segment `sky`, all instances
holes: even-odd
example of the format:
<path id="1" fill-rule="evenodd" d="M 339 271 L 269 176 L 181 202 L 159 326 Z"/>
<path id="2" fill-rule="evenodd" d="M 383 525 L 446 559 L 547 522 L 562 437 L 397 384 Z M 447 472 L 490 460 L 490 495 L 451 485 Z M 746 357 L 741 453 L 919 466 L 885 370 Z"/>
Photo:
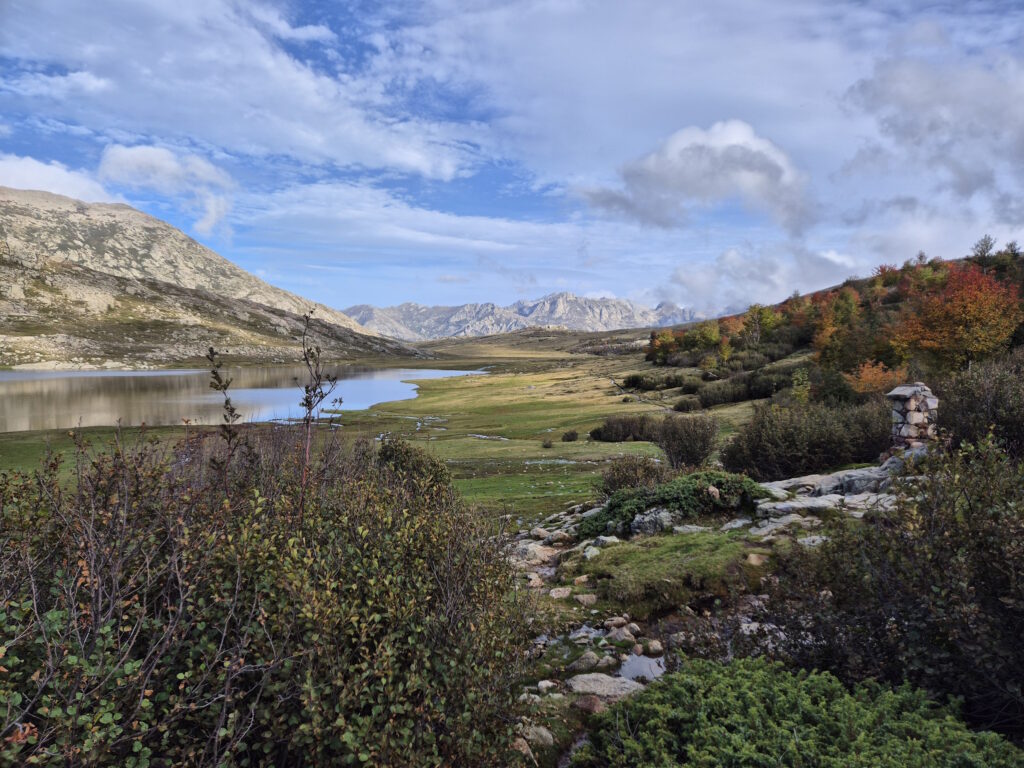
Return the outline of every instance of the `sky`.
<path id="1" fill-rule="evenodd" d="M 0 185 L 51 191 L 89 201 L 125 202 L 165 220 L 268 282 L 331 305 L 511 301 L 561 291 L 682 305 L 715 314 L 819 288 L 925 253 L 946 258 L 962 257 L 982 234 L 1024 241 L 1024 2 L 890 0 L 477 0 L 380 3 L 306 0 L 0 0 Z"/>

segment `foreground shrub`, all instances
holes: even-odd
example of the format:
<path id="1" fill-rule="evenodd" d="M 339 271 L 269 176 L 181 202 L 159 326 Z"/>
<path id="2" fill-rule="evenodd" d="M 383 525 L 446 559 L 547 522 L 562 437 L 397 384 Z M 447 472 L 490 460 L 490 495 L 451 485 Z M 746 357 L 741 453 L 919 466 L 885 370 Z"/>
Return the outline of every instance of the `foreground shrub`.
<path id="1" fill-rule="evenodd" d="M 0 475 L 0 765 L 416 765 L 503 765 L 515 706 L 510 680 L 520 653 L 516 641 L 519 618 L 502 544 L 458 498 L 441 463 L 403 443 L 387 441 L 377 455 L 367 444 L 352 452 L 326 447 L 305 463 L 305 439 L 284 426 L 223 447 L 186 445 L 168 454 L 146 446 L 81 457 L 70 489 L 61 484 L 59 464 L 51 461 L 33 477 Z"/>
<path id="2" fill-rule="evenodd" d="M 752 510 L 755 500 L 767 494 L 758 484 L 743 476 L 717 471 L 702 471 L 680 476 L 662 485 L 619 490 L 612 494 L 602 511 L 582 520 L 579 529 L 580 536 L 585 538 L 606 533 L 610 527 L 627 530 L 636 515 L 654 507 L 666 509 L 681 520 L 693 519 L 703 515 L 732 513 Z"/>
<path id="3" fill-rule="evenodd" d="M 937 693 L 963 697 L 965 716 L 974 723 L 1024 737 L 1024 524 L 1024 468 L 1014 462 L 991 440 L 913 466 L 914 478 L 901 486 L 897 509 L 836 531 L 817 553 L 794 552 L 781 563 L 778 606 L 793 606 L 770 620 L 783 625 L 786 637 L 801 639 L 786 646 L 788 654 L 802 665 L 830 669 L 847 681 L 870 677 L 888 681 L 908 680 Z"/>
<path id="4" fill-rule="evenodd" d="M 1024 350 L 1019 350 L 1003 360 L 984 363 L 954 375 L 936 388 L 940 397 L 939 425 L 956 445 L 966 442 L 976 442 L 984 438 L 991 430 L 1015 458 L 1024 459 Z"/>
<path id="5" fill-rule="evenodd" d="M 604 495 L 609 496 L 620 490 L 655 486 L 667 481 L 672 474 L 670 469 L 664 464 L 649 457 L 631 456 L 625 456 L 614 460 L 602 471 L 601 491 Z"/>
<path id="6" fill-rule="evenodd" d="M 671 466 L 677 470 L 684 467 L 697 468 L 706 463 L 714 449 L 718 428 L 717 419 L 711 414 L 683 416 L 667 416 L 662 422 L 656 441 L 665 453 Z"/>
<path id="7" fill-rule="evenodd" d="M 726 665 L 700 660 L 688 660 L 681 672 L 672 674 L 590 720 L 590 741 L 576 753 L 571 765 L 577 768 L 656 766 L 820 766 L 824 768 L 959 768 L 967 766 L 1006 768 L 1022 765 L 1024 754 L 992 733 L 973 733 L 946 708 L 936 705 L 921 692 L 905 686 L 894 690 L 877 685 L 861 685 L 849 690 L 830 673 L 789 673 L 780 665 L 747 658 Z"/>
<path id="8" fill-rule="evenodd" d="M 891 410 L 884 401 L 873 401 L 862 405 L 850 405 L 811 403 L 790 407 L 774 405 L 760 405 L 755 408 L 753 419 L 742 427 L 722 451 L 722 464 L 730 471 L 742 472 L 759 481 L 775 480 L 822 471 L 853 463 L 874 461 L 891 445 Z"/>

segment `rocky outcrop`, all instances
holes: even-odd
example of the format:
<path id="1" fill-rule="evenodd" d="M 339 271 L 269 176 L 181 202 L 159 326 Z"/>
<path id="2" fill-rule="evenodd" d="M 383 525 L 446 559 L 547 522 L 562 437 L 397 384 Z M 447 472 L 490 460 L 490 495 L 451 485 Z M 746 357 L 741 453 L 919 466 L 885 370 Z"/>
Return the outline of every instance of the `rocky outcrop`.
<path id="1" fill-rule="evenodd" d="M 508 306 L 487 303 L 452 306 L 425 306 L 413 303 L 381 308 L 368 305 L 358 305 L 347 308 L 345 312 L 366 327 L 386 336 L 411 341 L 454 337 L 481 336 L 512 332 L 532 327 L 558 327 L 582 331 L 607 331 L 628 328 L 661 327 L 685 323 L 697 318 L 693 312 L 669 303 L 663 303 L 652 309 L 624 299 L 578 297 L 570 293 L 557 293 L 532 301 L 520 301 Z"/>

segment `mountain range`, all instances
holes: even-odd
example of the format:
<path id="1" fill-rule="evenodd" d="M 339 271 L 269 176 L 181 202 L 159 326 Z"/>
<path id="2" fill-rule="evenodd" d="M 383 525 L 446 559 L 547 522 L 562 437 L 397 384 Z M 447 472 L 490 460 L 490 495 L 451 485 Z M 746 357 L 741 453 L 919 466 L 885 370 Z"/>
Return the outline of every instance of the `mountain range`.
<path id="1" fill-rule="evenodd" d="M 0 187 L 0 366 L 61 364 L 75 367 L 161 365 L 200 359 L 210 346 L 252 361 L 289 361 L 301 354 L 302 315 L 313 308 L 316 340 L 332 359 L 417 354 L 412 348 L 364 329 L 343 313 L 272 286 L 235 265 L 168 224 L 122 204 L 88 204 L 59 195 Z"/>
<path id="2" fill-rule="evenodd" d="M 476 303 L 453 306 L 426 306 L 414 303 L 406 303 L 389 307 L 377 307 L 363 304 L 347 308 L 343 311 L 366 328 L 387 337 L 409 341 L 419 341 L 449 337 L 480 336 L 511 332 L 531 327 L 558 327 L 582 331 L 607 331 L 628 328 L 659 327 L 682 324 L 697 319 L 697 314 L 665 301 L 653 309 L 625 299 L 581 297 L 562 291 L 534 300 L 522 300 L 508 306 L 501 306 L 491 303 Z"/>

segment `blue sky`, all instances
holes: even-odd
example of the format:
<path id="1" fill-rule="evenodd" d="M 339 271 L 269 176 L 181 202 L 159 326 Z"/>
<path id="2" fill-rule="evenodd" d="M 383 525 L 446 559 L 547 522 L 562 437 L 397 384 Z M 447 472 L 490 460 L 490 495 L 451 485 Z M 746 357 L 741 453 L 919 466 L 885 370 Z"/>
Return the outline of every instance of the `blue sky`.
<path id="1" fill-rule="evenodd" d="M 473 0 L 406 3 L 192 0 L 0 0 L 0 185 L 51 190 L 87 200 L 127 202 L 166 220 L 270 282 L 340 308 L 353 304 L 507 302 L 557 291 L 676 302 L 710 313 L 820 287 L 917 254 L 959 257 L 983 234 L 1024 241 L 1024 4 L 983 2 L 685 0 Z"/>

